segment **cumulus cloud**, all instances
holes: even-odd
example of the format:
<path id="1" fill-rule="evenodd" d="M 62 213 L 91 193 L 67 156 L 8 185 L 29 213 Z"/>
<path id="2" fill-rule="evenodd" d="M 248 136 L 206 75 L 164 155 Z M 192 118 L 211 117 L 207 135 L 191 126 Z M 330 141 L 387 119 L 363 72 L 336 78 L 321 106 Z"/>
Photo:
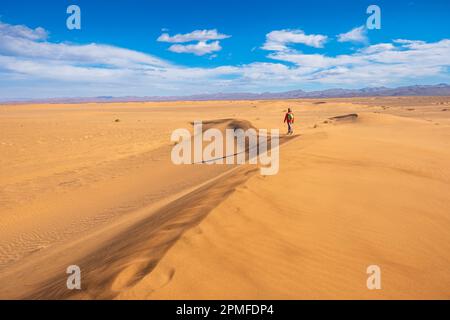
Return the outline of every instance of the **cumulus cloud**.
<path id="1" fill-rule="evenodd" d="M 327 36 L 318 34 L 314 34 L 306 35 L 302 30 L 296 29 L 294 30 L 276 30 L 271 32 L 266 35 L 266 41 L 262 47 L 262 49 L 272 51 L 285 51 L 289 49 L 289 44 L 302 44 L 313 47 L 318 48 L 322 48 L 327 40 Z"/>
<path id="2" fill-rule="evenodd" d="M 304 54 L 296 52 L 281 52 L 273 53 L 269 57 L 276 60 L 293 63 L 297 66 L 292 68 L 293 72 L 300 71 L 308 71 L 304 75 L 304 80 L 317 81 L 321 83 L 352 84 L 368 85 L 392 83 L 405 80 L 415 80 L 425 77 L 440 77 L 449 78 L 448 69 L 450 65 L 450 40 L 444 39 L 438 42 L 430 43 L 419 41 L 400 41 L 378 44 L 366 47 L 352 54 L 340 55 L 333 57 L 320 54 Z"/>
<path id="3" fill-rule="evenodd" d="M 222 49 L 219 43 L 219 41 L 215 41 L 208 43 L 205 41 L 199 41 L 198 43 L 194 44 L 187 45 L 175 44 L 169 47 L 169 50 L 173 52 L 180 53 L 192 53 L 196 55 L 200 56 L 214 52 L 219 51 Z"/>
<path id="4" fill-rule="evenodd" d="M 210 30 L 196 30 L 190 33 L 184 34 L 178 34 L 171 36 L 167 33 L 163 33 L 158 37 L 157 41 L 163 42 L 176 43 L 183 43 L 195 41 L 203 41 L 203 42 L 211 40 L 220 40 L 232 37 L 225 34 L 221 34 L 215 29 Z"/>
<path id="5" fill-rule="evenodd" d="M 168 33 L 164 33 L 159 36 L 157 40 L 161 42 L 176 43 L 171 45 L 168 50 L 173 52 L 180 53 L 191 53 L 200 56 L 208 54 L 219 51 L 223 48 L 220 45 L 219 40 L 225 39 L 231 37 L 231 36 L 224 34 L 219 33 L 216 29 L 209 30 L 196 30 L 192 32 L 184 34 L 177 34 L 171 37 Z M 180 44 L 183 43 L 188 43 L 191 42 L 196 42 L 192 44 Z"/>
<path id="6" fill-rule="evenodd" d="M 36 29 L 32 29 L 26 26 L 22 25 L 12 25 L 0 22 L 0 35 L 8 40 L 8 37 L 17 38 L 21 38 L 31 40 L 46 40 L 48 37 L 48 32 L 44 29 L 38 26 Z"/>
<path id="7" fill-rule="evenodd" d="M 337 36 L 338 41 L 341 42 L 365 43 L 368 43 L 367 32 L 365 26 L 361 26 L 353 29 L 345 33 L 342 33 Z"/>

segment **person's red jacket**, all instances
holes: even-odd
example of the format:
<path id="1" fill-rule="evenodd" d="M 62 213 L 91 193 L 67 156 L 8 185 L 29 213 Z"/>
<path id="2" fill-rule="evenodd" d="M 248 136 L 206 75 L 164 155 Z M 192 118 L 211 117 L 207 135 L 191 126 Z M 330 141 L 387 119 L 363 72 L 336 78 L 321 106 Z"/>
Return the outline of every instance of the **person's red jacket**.
<path id="1" fill-rule="evenodd" d="M 292 112 L 287 112 L 284 119 L 284 122 L 293 123 L 294 123 L 294 117 Z M 288 115 L 291 114 L 292 114 L 292 119 L 289 119 Z"/>

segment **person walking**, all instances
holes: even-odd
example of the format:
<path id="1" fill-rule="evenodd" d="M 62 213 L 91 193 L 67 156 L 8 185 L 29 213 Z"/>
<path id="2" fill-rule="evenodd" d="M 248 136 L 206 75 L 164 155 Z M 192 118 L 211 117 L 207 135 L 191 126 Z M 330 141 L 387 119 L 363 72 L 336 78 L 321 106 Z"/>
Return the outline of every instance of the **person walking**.
<path id="1" fill-rule="evenodd" d="M 292 135 L 293 133 L 293 132 L 294 114 L 290 108 L 288 108 L 288 112 L 286 114 L 284 119 L 284 123 L 287 123 L 288 127 L 288 135 Z"/>

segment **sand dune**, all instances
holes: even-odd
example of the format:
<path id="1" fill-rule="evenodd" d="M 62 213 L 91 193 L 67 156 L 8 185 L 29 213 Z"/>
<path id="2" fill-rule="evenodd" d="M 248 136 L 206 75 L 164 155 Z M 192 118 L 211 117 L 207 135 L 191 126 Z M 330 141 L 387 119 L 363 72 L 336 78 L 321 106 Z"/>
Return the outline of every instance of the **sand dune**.
<path id="1" fill-rule="evenodd" d="M 275 101 L 242 101 L 63 105 L 0 106 L 0 167 L 0 298 L 84 298 L 153 299 L 176 298 L 449 298 L 450 236 L 449 196 L 450 170 L 450 115 L 441 108 L 448 98 L 396 98 Z M 231 127 L 283 128 L 281 121 L 288 106 L 295 110 L 297 136 L 280 146 L 281 165 L 279 175 L 263 177 L 255 166 L 210 165 L 174 166 L 170 160 L 170 133 L 177 128 L 190 128 L 193 120 L 208 120 L 207 125 L 223 129 Z M 81 266 L 83 291 L 69 291 L 65 286 L 66 268 L 70 263 Z M 366 288 L 366 267 L 372 264 L 381 266 L 383 289 L 372 291 Z"/>
<path id="2" fill-rule="evenodd" d="M 134 289 L 122 294 L 119 298 L 136 298 L 159 299 L 174 298 L 257 299 L 341 298 L 449 298 L 450 276 L 448 269 L 450 258 L 450 225 L 448 189 L 450 170 L 446 168 L 449 158 L 447 132 L 438 132 L 428 123 L 384 115 L 361 114 L 357 124 L 346 124 L 330 128 L 295 141 L 284 148 L 282 168 L 279 175 L 271 177 L 254 176 L 241 186 L 224 202 L 214 209 L 198 227 L 188 232 L 162 260 L 154 272 L 142 280 Z M 373 264 L 380 265 L 383 276 L 383 290 L 369 291 L 366 286 L 366 267 Z M 160 284 L 169 272 L 173 275 L 167 283 Z M 439 139 L 424 145 L 423 141 L 433 137 Z"/>

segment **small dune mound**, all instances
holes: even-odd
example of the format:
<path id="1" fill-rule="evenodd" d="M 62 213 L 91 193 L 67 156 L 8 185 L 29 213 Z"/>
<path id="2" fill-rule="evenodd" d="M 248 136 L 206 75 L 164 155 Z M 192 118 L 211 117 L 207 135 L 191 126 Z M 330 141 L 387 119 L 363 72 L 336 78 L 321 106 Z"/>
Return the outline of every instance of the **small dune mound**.
<path id="1" fill-rule="evenodd" d="M 357 120 L 358 116 L 358 114 L 354 113 L 352 114 L 348 114 L 331 117 L 328 119 L 332 122 L 353 122 Z"/>
<path id="2" fill-rule="evenodd" d="M 255 130 L 253 135 L 250 131 L 250 135 L 246 135 L 244 138 L 245 145 L 244 150 L 247 158 L 250 146 L 249 143 L 250 136 L 256 136 L 258 139 L 258 132 L 257 128 L 253 126 L 251 122 L 242 119 L 228 118 L 225 119 L 221 119 L 207 120 L 202 121 L 202 133 L 210 129 L 215 129 L 219 130 L 222 134 L 225 139 L 226 135 L 226 130 L 232 129 L 235 133 L 237 129 L 238 130 L 243 130 L 245 134 L 249 128 Z M 224 159 L 230 156 L 234 156 L 238 154 L 236 149 L 236 153 L 227 154 L 225 141 L 223 141 L 223 149 L 224 147 L 222 154 L 225 156 L 219 156 L 218 158 L 214 158 L 214 160 L 220 159 L 220 158 Z M 194 126 L 194 121 L 190 124 Z M 235 141 L 238 138 L 234 137 Z M 269 149 L 271 144 L 268 144 Z M 192 146 L 194 145 L 192 142 Z M 194 139 L 194 137 L 191 138 Z M 205 145 L 202 146 L 205 147 Z"/>
<path id="3" fill-rule="evenodd" d="M 202 133 L 210 129 L 217 129 L 222 133 L 224 140 L 222 145 L 224 149 L 223 148 L 222 156 L 215 157 L 211 160 L 217 160 L 221 158 L 223 159 L 245 153 L 246 155 L 246 159 L 249 160 L 249 151 L 254 149 L 259 150 L 260 146 L 260 131 L 249 121 L 241 119 L 229 118 L 225 119 L 218 119 L 202 121 Z M 238 134 L 237 130 L 242 130 L 244 135 L 243 140 L 244 145 L 242 152 L 236 149 L 230 154 L 226 149 L 225 139 L 227 139 L 227 130 L 233 129 L 235 136 L 233 138 L 236 144 L 238 140 L 237 136 Z M 290 139 L 287 136 L 281 136 L 278 141 L 280 145 Z M 267 149 L 271 150 L 271 138 L 267 138 Z M 191 136 L 192 142 L 191 146 L 194 147 L 194 136 Z M 207 143 L 204 143 L 203 145 L 204 149 Z M 268 129 L 268 133 L 270 136 L 270 129 Z M 194 126 L 194 121 L 190 123 Z M 254 143 L 257 145 L 250 144 L 250 142 Z"/>
<path id="4" fill-rule="evenodd" d="M 211 128 L 216 128 L 222 131 L 225 131 L 225 129 L 235 129 L 233 130 L 241 129 L 245 131 L 245 130 L 252 129 L 256 129 L 252 124 L 252 123 L 246 120 L 236 119 L 214 119 L 216 120 L 211 120 L 203 121 L 203 131 L 207 130 Z"/>

